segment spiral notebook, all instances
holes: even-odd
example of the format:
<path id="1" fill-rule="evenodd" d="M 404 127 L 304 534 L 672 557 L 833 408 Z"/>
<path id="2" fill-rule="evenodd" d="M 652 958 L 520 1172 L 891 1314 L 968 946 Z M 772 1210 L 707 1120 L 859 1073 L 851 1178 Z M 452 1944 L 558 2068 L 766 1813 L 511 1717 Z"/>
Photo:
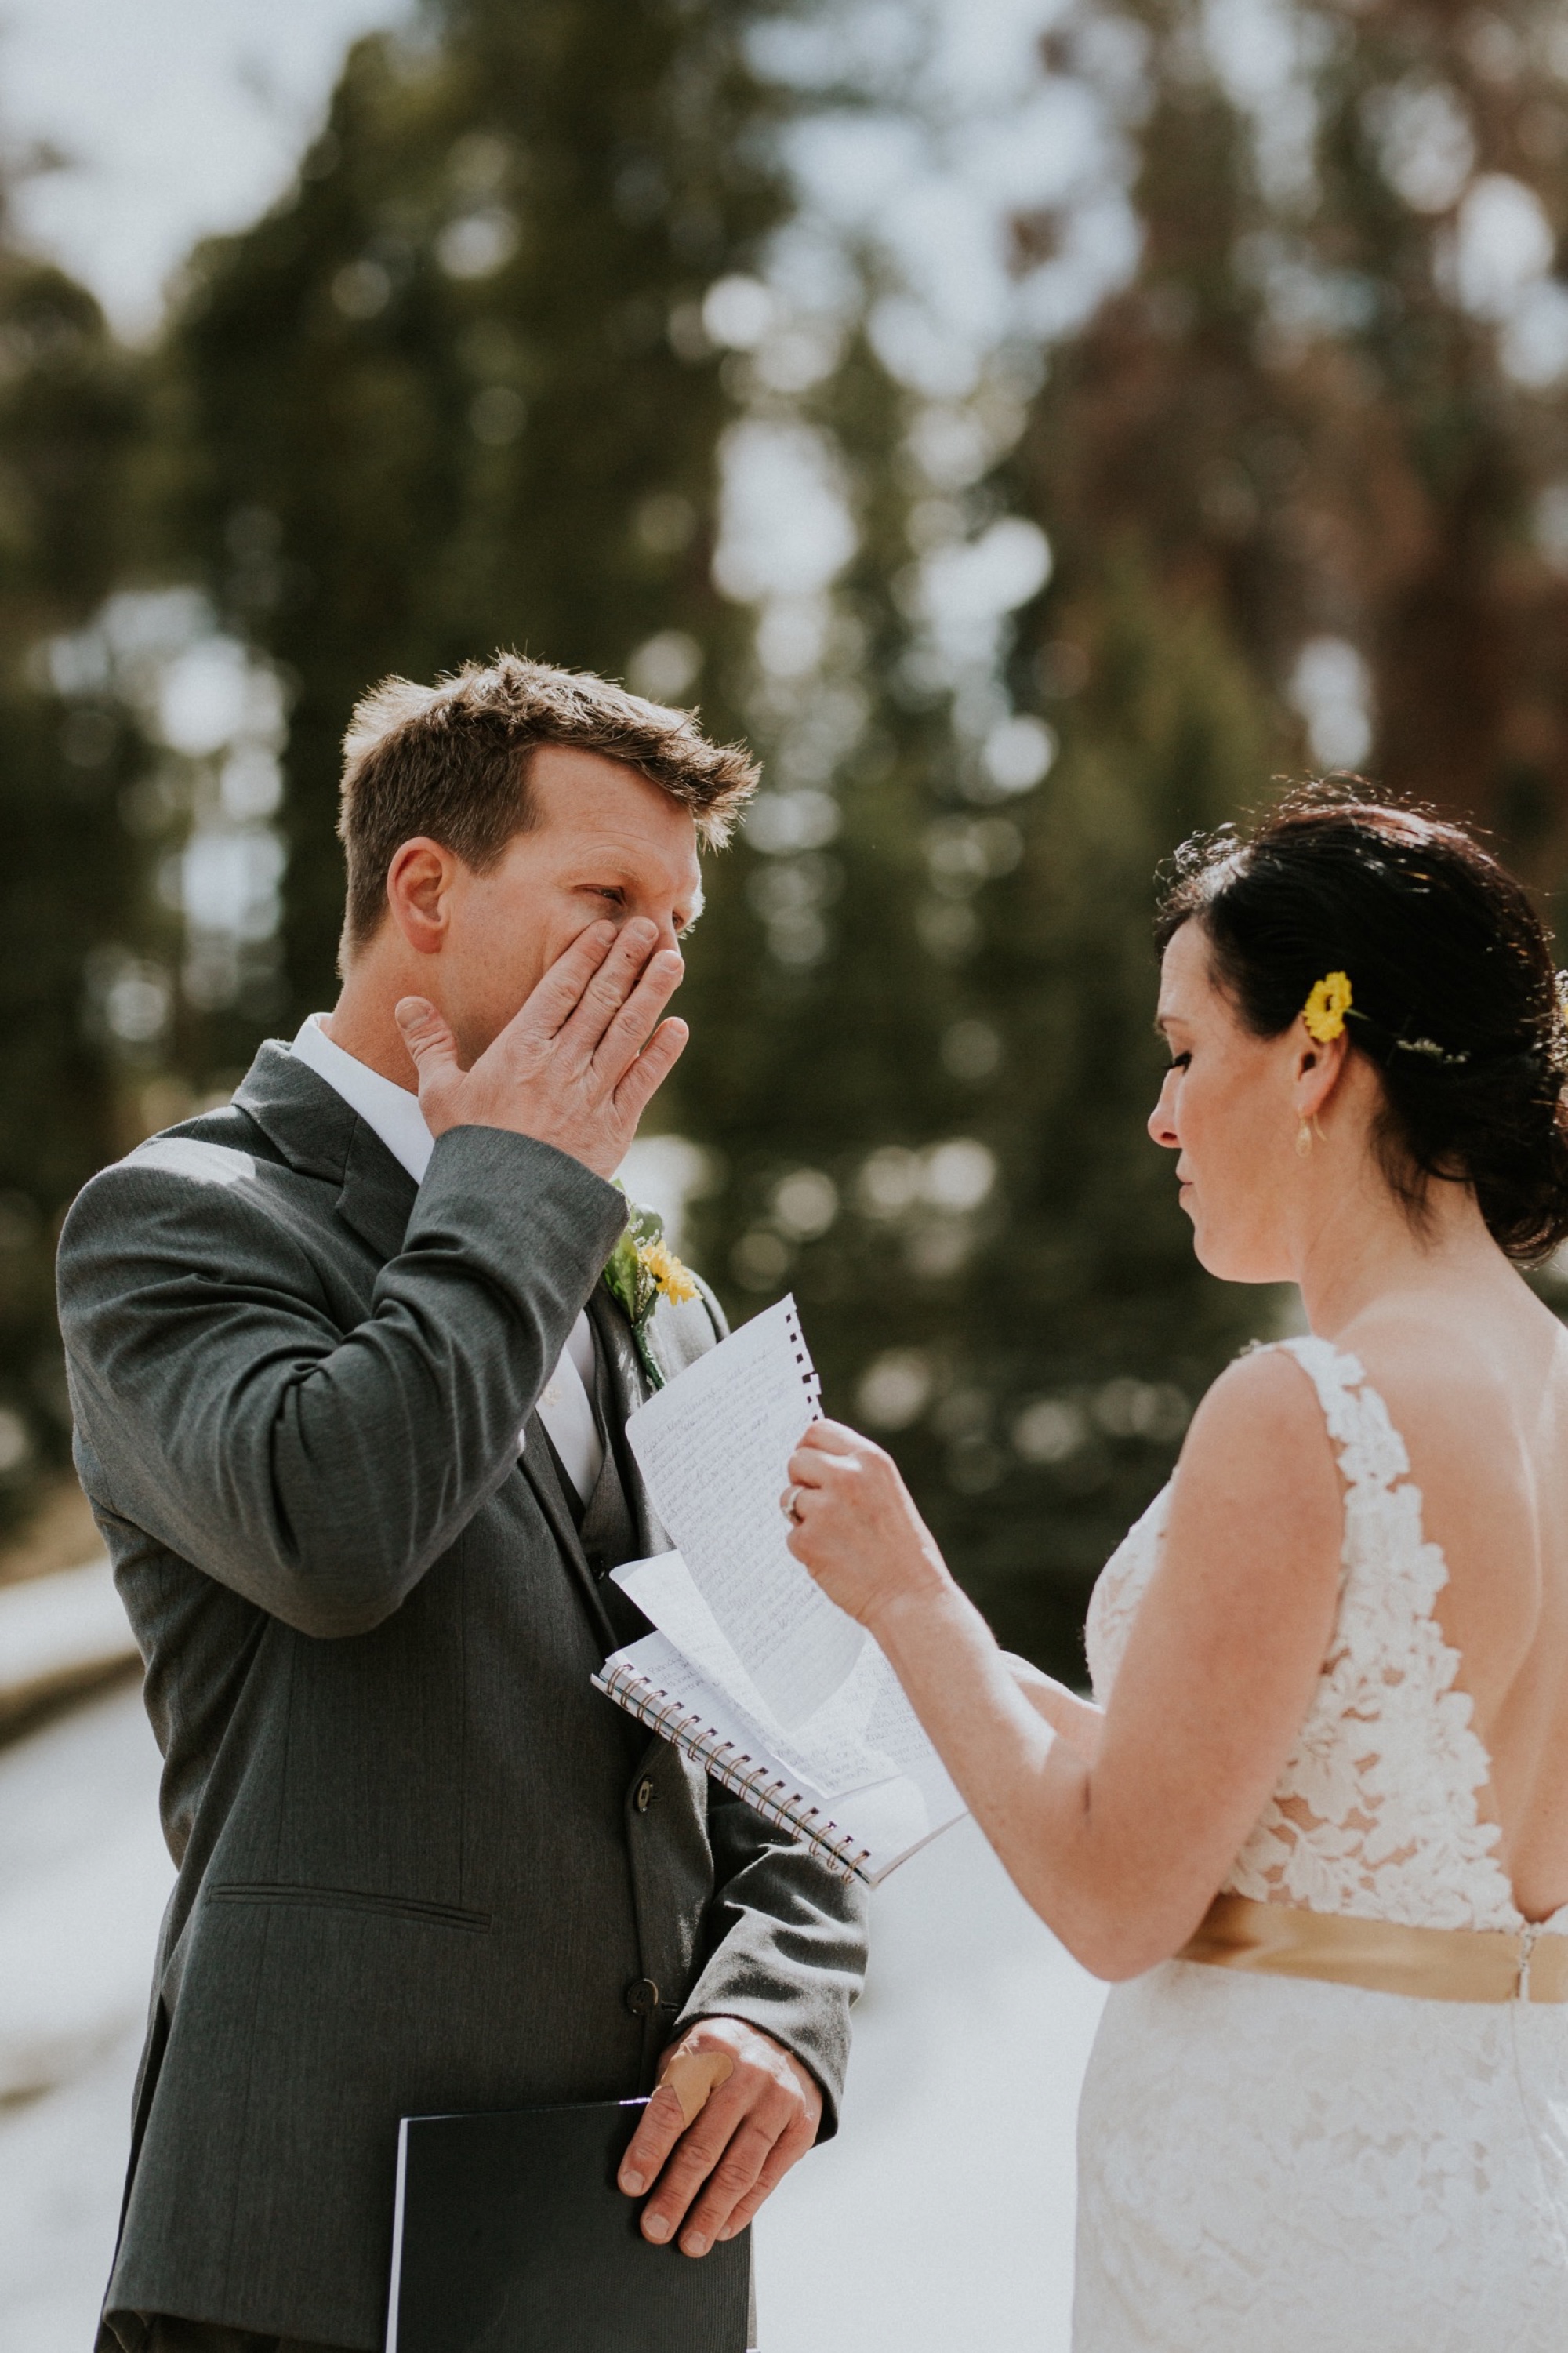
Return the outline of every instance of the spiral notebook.
<path id="1" fill-rule="evenodd" d="M 780 1504 L 789 1458 L 810 1419 L 819 1417 L 818 1385 L 793 1299 L 785 1298 L 700 1359 L 629 1418 L 626 1434 L 657 1513 L 679 1548 L 613 1572 L 658 1631 L 608 1657 L 595 1680 L 597 1688 L 771 1821 L 806 1841 L 835 1871 L 876 1883 L 966 1810 L 880 1651 L 861 1627 L 828 1599 L 790 1552 Z"/>

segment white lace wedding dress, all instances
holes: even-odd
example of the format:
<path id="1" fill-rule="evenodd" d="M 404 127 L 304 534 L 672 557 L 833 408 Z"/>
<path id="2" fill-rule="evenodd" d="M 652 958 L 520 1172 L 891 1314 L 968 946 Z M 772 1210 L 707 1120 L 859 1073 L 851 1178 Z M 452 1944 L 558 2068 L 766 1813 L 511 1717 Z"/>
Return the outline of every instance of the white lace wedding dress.
<path id="1" fill-rule="evenodd" d="M 1173 1960 L 1110 1992 L 1079 2108 L 1077 2353 L 1568 2353 L 1568 2004 L 1439 2001 Z M 1242 1850 L 1226 1888 L 1255 1900 L 1421 1926 L 1520 1930 L 1524 1926 L 1480 1809 L 1490 1767 L 1432 1608 L 1448 1573 L 1439 1549 L 1426 1542 L 1405 1447 L 1358 1362 L 1316 1338 L 1283 1343 L 1315 1383 L 1345 1483 L 1344 1573 L 1335 1630 L 1311 1707 L 1274 1798 Z M 1089 1613 L 1089 1652 L 1096 1698 L 1106 1700 L 1160 1548 L 1169 1505 L 1161 1495 L 1103 1571 Z M 1568 1906 L 1545 1926 L 1568 1931 Z"/>

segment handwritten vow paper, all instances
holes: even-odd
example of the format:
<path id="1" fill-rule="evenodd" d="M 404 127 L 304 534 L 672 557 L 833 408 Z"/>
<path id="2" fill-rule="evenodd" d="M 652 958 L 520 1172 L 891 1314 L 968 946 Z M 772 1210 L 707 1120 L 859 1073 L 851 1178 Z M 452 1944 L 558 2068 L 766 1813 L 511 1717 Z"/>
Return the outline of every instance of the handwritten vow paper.
<path id="1" fill-rule="evenodd" d="M 963 1812 L 963 1803 L 878 1645 L 826 1598 L 789 1551 L 781 1504 L 790 1455 L 818 1409 L 818 1387 L 793 1301 L 786 1298 L 700 1358 L 631 1417 L 626 1432 L 654 1505 L 679 1549 L 616 1568 L 614 1577 L 658 1630 L 605 1660 L 595 1686 L 773 1823 L 800 1838 L 832 1868 L 874 1883 Z"/>
<path id="2" fill-rule="evenodd" d="M 756 1317 L 642 1406 L 627 1421 L 627 1438 L 659 1518 L 674 1537 L 695 1585 L 774 1715 L 786 1726 L 798 1726 L 846 1683 L 868 1640 L 859 1627 L 823 1594 L 787 1548 L 788 1525 L 779 1508 L 790 1457 L 810 1420 L 820 1418 L 817 1379 L 802 1339 L 794 1300 L 788 1298 Z"/>

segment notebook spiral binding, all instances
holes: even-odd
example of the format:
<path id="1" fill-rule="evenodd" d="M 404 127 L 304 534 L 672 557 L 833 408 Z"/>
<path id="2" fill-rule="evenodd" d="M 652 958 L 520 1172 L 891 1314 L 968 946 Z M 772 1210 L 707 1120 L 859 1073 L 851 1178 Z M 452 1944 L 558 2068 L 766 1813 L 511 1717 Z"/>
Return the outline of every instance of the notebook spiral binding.
<path id="1" fill-rule="evenodd" d="M 626 1664 L 593 1678 L 595 1686 L 651 1731 L 694 1758 L 715 1779 L 773 1825 L 803 1837 L 835 1873 L 847 1880 L 862 1871 L 871 1854 L 815 1806 L 805 1806 L 799 1792 L 780 1778 L 767 1778 L 769 1771 L 704 1723 L 700 1714 L 689 1710 Z"/>

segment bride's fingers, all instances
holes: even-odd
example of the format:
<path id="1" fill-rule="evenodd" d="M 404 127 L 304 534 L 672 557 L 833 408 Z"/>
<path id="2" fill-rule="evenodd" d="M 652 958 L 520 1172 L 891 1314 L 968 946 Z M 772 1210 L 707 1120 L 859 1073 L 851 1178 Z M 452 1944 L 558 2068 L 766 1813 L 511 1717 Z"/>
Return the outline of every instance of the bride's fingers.
<path id="1" fill-rule="evenodd" d="M 864 1451 L 869 1443 L 861 1435 L 848 1427 L 827 1419 L 811 1422 L 799 1442 L 800 1449 L 829 1454 L 847 1454 Z"/>
<path id="2" fill-rule="evenodd" d="M 855 1458 L 845 1455 L 826 1455 L 819 1450 L 807 1451 L 803 1444 L 790 1459 L 786 1474 L 791 1484 L 802 1496 L 814 1495 L 856 1473 L 859 1466 Z"/>

